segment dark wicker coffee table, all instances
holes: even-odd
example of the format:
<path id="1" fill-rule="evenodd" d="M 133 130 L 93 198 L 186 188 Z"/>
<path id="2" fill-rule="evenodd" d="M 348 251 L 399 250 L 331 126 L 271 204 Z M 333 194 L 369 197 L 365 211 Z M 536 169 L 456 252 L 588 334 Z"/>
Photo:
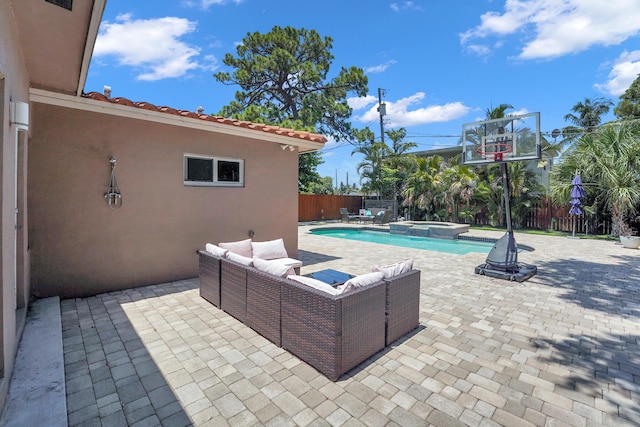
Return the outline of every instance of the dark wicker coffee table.
<path id="1" fill-rule="evenodd" d="M 326 269 L 304 275 L 310 277 L 328 284 L 332 286 L 337 286 L 342 284 L 351 278 L 356 276 L 346 273 L 342 272 L 332 269 Z"/>

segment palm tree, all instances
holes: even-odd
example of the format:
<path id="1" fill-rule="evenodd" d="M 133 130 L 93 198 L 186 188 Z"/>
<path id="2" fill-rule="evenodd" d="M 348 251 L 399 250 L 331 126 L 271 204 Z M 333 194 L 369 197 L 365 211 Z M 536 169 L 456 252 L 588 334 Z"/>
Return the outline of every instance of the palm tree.
<path id="1" fill-rule="evenodd" d="M 636 213 L 640 198 L 640 124 L 632 121 L 607 124 L 577 141 L 573 150 L 565 155 L 553 174 L 554 185 L 552 189 L 555 203 L 567 202 L 567 183 L 576 172 L 581 174 L 587 193 L 587 198 L 593 198 L 595 205 L 604 208 L 611 214 L 614 235 L 630 234 L 628 223 L 629 216 Z"/>
<path id="2" fill-rule="evenodd" d="M 513 106 L 509 104 L 501 104 L 497 107 L 492 109 L 491 108 L 487 108 L 486 113 L 486 120 L 497 119 L 506 117 L 505 113 L 507 109 L 513 109 Z"/>
<path id="3" fill-rule="evenodd" d="M 356 153 L 362 154 L 365 158 L 355 167 L 360 176 L 361 182 L 363 179 L 368 180 L 362 185 L 363 189 L 369 190 L 375 192 L 379 199 L 387 186 L 388 187 L 384 169 L 384 160 L 390 153 L 389 147 L 383 142 L 379 141 L 361 144 L 352 151 L 352 155 Z"/>
<path id="4" fill-rule="evenodd" d="M 464 203 L 468 209 L 472 197 L 477 187 L 477 183 L 478 177 L 471 166 L 461 165 L 453 165 L 444 170 L 442 174 L 445 184 L 446 189 L 445 193 L 445 201 L 453 221 L 459 221 L 459 209 L 460 203 Z"/>
<path id="5" fill-rule="evenodd" d="M 415 159 L 415 164 L 413 169 L 408 176 L 403 191 L 403 195 L 405 199 L 403 204 L 409 207 L 412 213 L 412 217 L 416 217 L 416 209 L 423 211 L 428 216 L 434 214 L 436 210 L 435 203 L 436 199 L 436 195 L 440 193 L 442 186 L 442 171 L 444 167 L 444 162 L 442 156 L 431 156 L 426 158 L 420 157 Z"/>
<path id="6" fill-rule="evenodd" d="M 613 105 L 613 101 L 602 98 L 597 98 L 593 99 L 585 98 L 584 101 L 576 103 L 572 108 L 573 113 L 569 113 L 564 116 L 564 120 L 573 124 L 573 126 L 568 126 L 562 129 L 563 145 L 571 144 L 583 135 L 594 132 L 601 123 L 603 116 L 608 113 Z"/>
<path id="7" fill-rule="evenodd" d="M 412 164 L 413 156 L 406 154 L 408 150 L 417 146 L 415 142 L 402 142 L 406 136 L 406 128 L 399 128 L 401 129 L 387 131 L 386 134 L 392 142 L 390 149 L 390 155 L 385 159 L 386 174 L 392 177 L 393 181 L 393 196 L 395 201 L 398 202 L 403 183 L 407 178 L 410 166 Z"/>

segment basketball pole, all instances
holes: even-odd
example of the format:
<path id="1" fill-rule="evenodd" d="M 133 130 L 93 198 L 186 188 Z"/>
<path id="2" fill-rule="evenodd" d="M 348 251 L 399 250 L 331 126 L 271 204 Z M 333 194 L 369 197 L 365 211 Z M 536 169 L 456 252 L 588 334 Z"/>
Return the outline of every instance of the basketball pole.
<path id="1" fill-rule="evenodd" d="M 510 184 L 508 171 L 506 162 L 500 162 L 503 184 L 504 190 L 505 208 L 507 227 L 507 233 L 513 234 L 511 213 L 510 202 Z"/>
<path id="2" fill-rule="evenodd" d="M 510 203 L 510 182 L 507 164 L 507 162 L 502 161 L 500 164 L 504 189 L 505 211 L 507 231 L 507 244 L 504 262 L 504 266 L 506 270 L 510 270 L 517 269 L 518 264 L 517 259 L 518 254 L 517 251 L 517 245 L 514 236 Z"/>

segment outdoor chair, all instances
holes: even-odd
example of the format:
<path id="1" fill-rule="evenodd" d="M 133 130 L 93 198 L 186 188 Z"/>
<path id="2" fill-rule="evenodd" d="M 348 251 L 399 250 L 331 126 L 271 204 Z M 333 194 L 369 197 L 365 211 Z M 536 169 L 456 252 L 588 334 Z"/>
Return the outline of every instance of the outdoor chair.
<path id="1" fill-rule="evenodd" d="M 390 220 L 391 215 L 391 211 L 386 210 L 378 212 L 374 217 L 373 220 L 373 224 L 377 224 L 382 225 L 388 223 Z"/>
<path id="2" fill-rule="evenodd" d="M 341 219 L 341 223 L 342 222 L 346 221 L 348 223 L 352 220 L 358 220 L 358 216 L 354 214 L 348 212 L 347 208 L 340 208 Z"/>

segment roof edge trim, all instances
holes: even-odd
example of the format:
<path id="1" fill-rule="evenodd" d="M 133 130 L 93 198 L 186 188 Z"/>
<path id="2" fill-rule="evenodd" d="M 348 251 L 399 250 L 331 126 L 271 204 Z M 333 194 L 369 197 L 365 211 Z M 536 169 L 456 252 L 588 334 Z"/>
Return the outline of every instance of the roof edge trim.
<path id="1" fill-rule="evenodd" d="M 102 19 L 107 0 L 94 0 L 85 45 L 76 95 L 80 96 L 83 92 L 87 77 L 90 64 L 92 57 L 95 44 L 99 31 L 100 23 Z"/>
<path id="2" fill-rule="evenodd" d="M 271 133 L 257 128 L 239 126 L 232 124 L 219 123 L 202 119 L 150 110 L 142 108 L 111 103 L 87 98 L 68 95 L 35 88 L 30 88 L 30 102 L 64 107 L 98 113 L 154 122 L 219 133 L 289 145 L 296 147 L 302 152 L 316 151 L 323 148 L 324 142 L 307 141 L 294 136 L 288 136 L 288 132 Z"/>

